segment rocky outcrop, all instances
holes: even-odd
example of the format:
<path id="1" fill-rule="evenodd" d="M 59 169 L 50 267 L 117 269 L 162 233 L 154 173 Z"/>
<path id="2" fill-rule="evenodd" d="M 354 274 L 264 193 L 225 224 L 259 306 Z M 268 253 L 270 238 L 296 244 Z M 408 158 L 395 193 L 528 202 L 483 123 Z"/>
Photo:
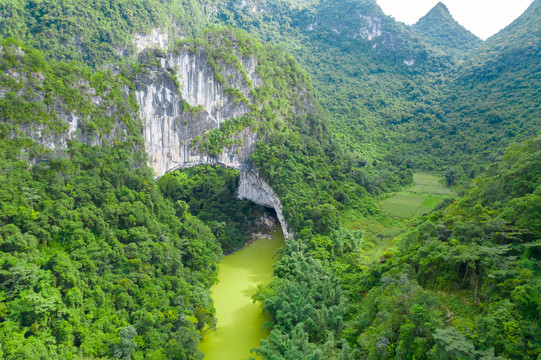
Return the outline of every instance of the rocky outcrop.
<path id="1" fill-rule="evenodd" d="M 219 127 L 223 122 L 248 113 L 252 102 L 252 90 L 260 86 L 262 81 L 256 72 L 256 61 L 254 57 L 238 56 L 243 72 L 231 64 L 220 63 L 220 80 L 211 66 L 203 49 L 195 50 L 191 48 L 168 53 L 152 50 L 143 51 L 140 56 L 143 70 L 135 78 L 135 97 L 139 106 L 139 115 L 143 123 L 144 146 L 149 156 L 149 164 L 158 178 L 170 171 L 207 164 L 224 166 L 240 170 L 241 175 L 238 196 L 275 210 L 285 235 L 291 237 L 284 219 L 280 200 L 271 187 L 257 175 L 257 171 L 250 166 L 250 157 L 258 140 L 258 133 L 248 127 L 234 134 L 236 145 L 224 147 L 219 154 L 211 155 L 201 150 L 194 140 Z M 70 140 L 76 140 L 91 145 L 98 145 L 126 139 L 129 132 L 126 126 L 116 114 L 115 104 L 110 103 L 84 80 L 80 80 L 76 85 L 79 91 L 104 118 L 119 119 L 105 131 L 97 131 L 88 124 L 92 115 L 82 115 L 72 110 L 61 101 L 53 102 L 48 110 L 56 120 L 56 130 L 52 131 L 49 124 L 19 123 L 17 134 L 24 133 L 39 143 L 60 153 L 67 148 Z M 30 89 L 37 102 L 43 100 L 44 93 Z M 129 96 L 129 88 L 125 85 L 121 90 L 125 99 Z M 28 83 L 23 74 L 12 73 L 14 79 L 20 78 Z M 10 89 L 0 89 L 0 98 Z M 43 78 L 38 76 L 36 85 L 43 83 Z"/>
<path id="2" fill-rule="evenodd" d="M 290 238 L 293 234 L 289 232 L 287 225 L 282 212 L 282 205 L 280 200 L 271 187 L 255 173 L 250 171 L 241 171 L 238 193 L 239 198 L 243 198 L 248 199 L 257 204 L 267 207 L 275 209 L 277 216 L 282 228 L 285 237 Z"/>
<path id="3" fill-rule="evenodd" d="M 136 48 L 137 54 L 141 53 L 144 49 L 149 48 L 156 48 L 164 50 L 170 45 L 171 40 L 167 29 L 155 28 L 157 29 L 152 29 L 149 34 L 136 33 L 133 39 L 133 42 Z"/>
<path id="4" fill-rule="evenodd" d="M 127 126 L 122 122 L 118 113 L 118 104 L 112 104 L 108 97 L 110 89 L 103 90 L 99 95 L 87 79 L 81 78 L 75 81 L 71 79 L 70 88 L 77 91 L 79 104 L 85 104 L 85 114 L 75 110 L 73 105 L 68 105 L 63 97 L 47 88 L 44 74 L 40 72 L 30 72 L 23 68 L 19 69 L 9 68 L 4 73 L 4 78 L 12 78 L 0 85 L 0 99 L 5 97 L 7 93 L 16 93 L 23 102 L 41 104 L 37 108 L 42 112 L 38 121 L 28 117 L 19 118 L 10 135 L 13 138 L 23 135 L 48 148 L 55 151 L 60 156 L 68 146 L 69 141 L 78 141 L 90 145 L 100 146 L 106 143 L 126 140 L 128 131 Z M 96 131 L 97 125 L 91 121 L 94 116 L 110 119 L 109 130 L 101 132 Z M 19 62 L 25 62 L 25 52 L 18 45 L 13 52 Z M 118 89 L 125 101 L 129 96 L 129 89 L 127 85 L 123 85 Z M 40 159 L 31 159 L 32 164 L 41 161 Z M 5 51 L 0 45 L 0 57 Z"/>
<path id="5" fill-rule="evenodd" d="M 359 13 L 363 26 L 359 28 L 358 32 L 351 37 L 355 38 L 358 36 L 366 40 L 370 41 L 377 37 L 381 36 L 383 32 L 382 29 L 382 18 L 375 16 L 367 16 Z"/>
<path id="6" fill-rule="evenodd" d="M 223 85 L 216 79 L 214 71 L 209 64 L 203 52 L 194 53 L 187 50 L 179 53 L 171 53 L 160 58 L 160 65 L 150 69 L 149 73 L 137 77 L 135 95 L 140 108 L 140 115 L 144 123 L 145 147 L 150 156 L 149 164 L 159 177 L 172 170 L 206 164 L 217 164 L 240 169 L 246 168 L 258 137 L 247 129 L 237 135 L 243 145 L 227 147 L 217 156 L 210 156 L 202 152 L 193 143 L 194 139 L 220 126 L 225 121 L 246 114 L 249 110 L 249 105 L 236 101 L 224 91 L 229 87 L 241 90 L 247 99 L 251 99 L 250 86 L 240 72 L 231 65 L 225 67 L 227 83 Z M 242 63 L 253 86 L 257 86 L 261 82 L 255 72 L 255 60 L 251 58 L 244 58 Z"/>
<path id="7" fill-rule="evenodd" d="M 219 155 L 212 156 L 202 151 L 194 142 L 196 138 L 214 129 L 218 129 L 223 122 L 251 111 L 248 103 L 238 101 L 226 92 L 229 87 L 239 90 L 248 101 L 252 101 L 251 88 L 256 88 L 262 83 L 255 71 L 257 63 L 253 57 L 242 57 L 241 63 L 246 75 L 229 64 L 225 64 L 221 73 L 225 80 L 224 84 L 220 83 L 204 52 L 184 51 L 159 56 L 159 65 L 153 67 L 145 74 L 137 77 L 135 95 L 140 108 L 140 115 L 144 123 L 145 148 L 149 155 L 149 163 L 158 178 L 173 170 L 207 164 L 224 166 L 240 170 L 241 175 L 238 193 L 239 198 L 249 199 L 255 203 L 275 210 L 285 235 L 290 236 L 283 214 L 281 201 L 269 185 L 260 178 L 255 170 L 251 168 L 249 158 L 255 149 L 258 136 L 252 129 L 246 128 L 236 135 L 240 145 L 225 147 Z"/>

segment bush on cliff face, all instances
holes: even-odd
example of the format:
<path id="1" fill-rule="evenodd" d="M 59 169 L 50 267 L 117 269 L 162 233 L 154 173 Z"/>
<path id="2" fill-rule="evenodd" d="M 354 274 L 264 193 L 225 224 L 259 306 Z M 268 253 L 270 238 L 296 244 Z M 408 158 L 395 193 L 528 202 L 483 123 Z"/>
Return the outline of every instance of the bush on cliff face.
<path id="1" fill-rule="evenodd" d="M 249 88 L 249 112 L 245 115 L 231 119 L 221 124 L 220 128 L 209 131 L 196 139 L 192 145 L 211 155 L 219 154 L 233 144 L 241 145 L 239 133 L 246 130 L 256 132 L 260 137 L 250 161 L 260 174 L 276 191 L 283 203 L 286 220 L 294 232 L 298 232 L 305 228 L 321 233 L 328 233 L 339 226 L 339 213 L 347 207 L 366 214 L 378 211 L 368 198 L 365 185 L 372 193 L 411 182 L 411 176 L 395 176 L 403 167 L 395 169 L 372 185 L 357 181 L 356 174 L 365 173 L 361 161 L 347 154 L 333 138 L 326 125 L 326 119 L 315 97 L 309 76 L 293 58 L 277 47 L 264 46 L 256 39 L 242 30 L 226 27 L 209 29 L 198 39 L 186 39 L 177 43 L 173 51 L 187 50 L 204 53 L 212 66 L 216 79 L 224 79 L 224 87 L 227 82 L 226 65 L 231 65 L 240 72 Z M 257 87 L 250 81 L 241 63 L 249 56 L 255 58 L 257 75 L 261 78 L 261 84 Z"/>
<path id="2" fill-rule="evenodd" d="M 209 221 L 210 228 L 188 213 L 186 203 L 164 199 L 141 150 L 140 124 L 136 122 L 137 106 L 129 90 L 133 88 L 132 75 L 141 69 L 136 66 L 98 72 L 80 64 L 48 60 L 38 51 L 30 49 L 15 41 L 2 41 L 0 64 L 3 71 L 0 85 L 6 95 L 2 97 L 0 149 L 3 187 L 0 196 L 0 269 L 2 334 L 0 338 L 0 351 L 5 358 L 59 359 L 79 356 L 139 358 L 164 356 L 173 359 L 201 358 L 196 348 L 201 332 L 215 324 L 214 311 L 207 290 L 215 280 L 217 263 L 221 253 L 215 233 L 228 251 L 234 245 L 219 222 Z M 313 96 L 309 78 L 292 58 L 279 49 L 265 47 L 242 31 L 225 28 L 205 33 L 205 37 L 194 41 L 214 62 L 219 74 L 224 63 L 238 61 L 239 54 L 254 56 L 259 64 L 256 70 L 263 81 L 260 87 L 251 89 L 253 101 L 247 123 L 235 118 L 223 131 L 237 132 L 249 127 L 260 134 L 260 140 L 251 162 L 280 195 L 288 222 L 306 237 L 312 232 L 332 233 L 339 225 L 339 213 L 347 207 L 369 212 L 376 208 L 363 198 L 367 191 L 351 177 L 360 168 L 331 139 Z M 88 146 L 75 140 L 49 151 L 28 137 L 41 124 L 52 140 L 69 129 L 61 117 L 67 114 L 81 116 L 83 126 L 75 135 L 101 141 L 102 146 Z M 218 139 L 211 146 L 223 147 L 220 136 L 210 134 L 208 139 Z M 188 191 L 186 200 L 196 208 L 193 194 Z M 204 206 L 197 210 L 200 217 L 208 221 Z M 232 188 L 234 181 L 217 188 Z M 338 285 L 334 279 L 329 285 L 336 290 Z M 106 138 L 112 130 L 119 137 Z M 126 125 L 126 134 L 117 130 Z"/>

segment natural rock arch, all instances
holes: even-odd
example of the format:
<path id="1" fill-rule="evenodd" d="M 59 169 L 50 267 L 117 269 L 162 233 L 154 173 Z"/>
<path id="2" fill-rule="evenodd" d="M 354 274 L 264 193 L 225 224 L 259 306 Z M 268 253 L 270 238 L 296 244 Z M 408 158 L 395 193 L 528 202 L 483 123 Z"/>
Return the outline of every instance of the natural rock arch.
<path id="1" fill-rule="evenodd" d="M 240 178 L 238 197 L 248 199 L 255 203 L 275 210 L 285 236 L 292 237 L 282 213 L 282 203 L 269 184 L 258 176 L 257 171 L 250 166 L 250 156 L 254 151 L 258 137 L 249 127 L 237 135 L 242 145 L 235 145 L 224 148 L 222 152 L 216 156 L 211 156 L 200 151 L 198 147 L 192 145 L 194 139 L 213 129 L 219 128 L 220 124 L 229 119 L 246 114 L 249 110 L 249 106 L 242 102 L 235 102 L 225 91 L 226 86 L 235 88 L 243 92 L 246 97 L 251 100 L 250 87 L 243 75 L 231 65 L 226 65 L 224 70 L 228 82 L 224 85 L 217 81 L 204 53 L 184 51 L 179 53 L 171 53 L 160 57 L 160 65 L 137 77 L 135 84 L 135 95 L 140 108 L 140 116 L 144 123 L 145 148 L 149 156 L 149 165 L 158 177 L 175 170 L 202 165 L 218 165 L 240 170 Z M 256 62 L 253 57 L 244 57 L 241 62 L 253 87 L 257 87 L 262 82 L 255 72 Z M 200 109 L 196 112 L 183 111 L 183 102 L 187 102 L 188 106 Z M 175 69 L 175 74 L 171 73 L 170 69 Z"/>
<path id="2" fill-rule="evenodd" d="M 282 205 L 280 200 L 271 187 L 253 171 L 241 168 L 231 167 L 216 161 L 211 161 L 206 163 L 192 164 L 188 164 L 185 166 L 181 166 L 174 168 L 166 172 L 174 171 L 196 166 L 207 165 L 213 165 L 231 168 L 239 170 L 240 174 L 239 186 L 237 190 L 237 197 L 240 199 L 247 199 L 258 205 L 274 209 L 285 237 L 290 238 L 292 237 L 292 233 L 288 230 L 286 222 L 282 212 Z"/>

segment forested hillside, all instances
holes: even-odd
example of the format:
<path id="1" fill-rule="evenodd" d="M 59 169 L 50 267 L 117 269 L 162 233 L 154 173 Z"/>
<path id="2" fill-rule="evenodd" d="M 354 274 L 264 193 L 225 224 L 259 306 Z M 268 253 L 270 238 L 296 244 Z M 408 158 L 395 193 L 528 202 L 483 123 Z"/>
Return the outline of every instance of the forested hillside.
<path id="1" fill-rule="evenodd" d="M 447 173 L 451 184 L 473 178 L 492 162 L 501 157 L 509 143 L 508 139 L 524 139 L 539 130 L 540 121 L 539 98 L 539 18 L 539 2 L 535 1 L 525 13 L 506 29 L 482 44 L 480 40 L 456 23 L 443 4 L 438 4 L 412 28 L 386 17 L 375 2 L 370 0 L 345 1 L 326 1 L 301 5 L 291 3 L 283 5 L 269 1 L 258 3 L 256 12 L 252 6 L 239 7 L 230 5 L 223 20 L 257 34 L 266 41 L 280 44 L 293 53 L 300 63 L 311 74 L 334 136 L 344 148 L 370 163 L 375 159 L 380 163 L 406 166 Z M 473 154 L 482 154 L 481 159 L 473 160 Z M 464 162 L 464 166 L 454 166 L 458 163 Z"/>
<path id="2" fill-rule="evenodd" d="M 200 167 L 155 177 L 145 148 L 144 123 L 136 96 L 136 82 L 149 82 L 162 69 L 172 87 L 180 88 L 177 68 L 163 66 L 169 54 L 197 54 L 211 70 L 211 77 L 197 80 L 223 87 L 226 100 L 246 107 L 246 111 L 199 135 L 190 145 L 212 160 L 232 146 L 243 146 L 241 134 L 252 133 L 257 140 L 247 165 L 278 195 L 287 224 L 294 235 L 279 252 L 272 282 L 259 288 L 254 298 L 268 316 L 270 333 L 253 352 L 265 359 L 538 359 L 541 353 L 541 288 L 540 249 L 541 227 L 540 72 L 541 0 L 534 0 L 529 9 L 506 29 L 484 42 L 461 27 L 441 2 L 413 27 L 385 15 L 374 0 L 222 0 L 24 1 L 0 0 L 0 359 L 201 359 L 204 355 L 196 348 L 203 334 L 217 324 L 209 288 L 217 280 L 217 266 L 221 256 L 242 246 L 258 228 L 255 221 L 268 210 L 235 198 L 240 176 L 237 170 Z M 407 218 L 392 217 L 381 204 L 412 184 L 412 173 L 423 171 L 440 176 L 455 190 L 444 189 L 448 197 L 418 196 L 424 212 Z M 183 99 L 178 112 L 189 114 L 196 127 L 206 110 Z M 255 81 L 251 81 L 242 63 L 253 59 Z M 246 84 L 246 92 L 228 85 L 236 75 Z M 169 93 L 155 100 L 168 107 Z"/>
<path id="3" fill-rule="evenodd" d="M 201 328 L 214 325 L 214 310 L 207 289 L 215 281 L 217 265 L 222 252 L 212 232 L 201 222 L 186 212 L 186 204 L 166 201 L 154 181 L 152 171 L 145 165 L 146 157 L 137 134 L 141 126 L 133 118 L 133 100 L 119 88 L 130 82 L 121 76 L 112 77 L 110 72 L 94 72 L 85 66 L 45 61 L 42 54 L 12 41 L 3 41 L 0 65 L 2 72 L 2 127 L 0 143 L 2 170 L 0 270 L 1 298 L 1 357 L 8 359 L 65 359 L 79 356 L 92 357 L 130 358 L 136 349 L 143 356 L 164 356 L 168 358 L 193 358 L 198 356 L 197 345 Z M 63 111 L 72 113 L 76 111 L 87 119 L 83 134 L 94 138 L 111 131 L 119 120 L 129 128 L 126 139 L 104 140 L 101 146 L 90 146 L 74 140 L 64 149 L 51 150 L 29 137 L 33 127 L 42 128 L 41 139 L 53 139 L 64 131 L 65 124 L 60 117 Z M 114 111 L 97 107 L 88 96 L 96 88 Z"/>
<path id="4" fill-rule="evenodd" d="M 75 1 L 40 1 L 7 0 L 0 2 L 2 17 L 0 24 L 0 33 L 2 37 L 14 37 L 45 52 L 47 56 L 66 61 L 83 61 L 89 64 L 99 66 L 112 61 L 122 61 L 123 57 L 135 55 L 137 50 L 133 40 L 134 34 L 149 34 L 155 27 L 172 37 L 187 36 L 191 37 L 208 24 L 206 13 L 211 12 L 214 7 L 212 2 L 176 1 L 128 1 L 112 2 L 105 0 L 93 0 L 82 3 Z"/>
<path id="5" fill-rule="evenodd" d="M 435 212 L 421 220 L 391 249 L 389 261 L 360 271 L 345 282 L 350 294 L 365 293 L 352 315 L 353 325 L 348 336 L 361 345 L 361 353 L 370 358 L 379 358 L 476 359 L 535 359 L 540 352 L 539 303 L 540 285 L 539 248 L 541 209 L 539 196 L 541 176 L 541 139 L 538 137 L 510 147 L 501 162 L 493 164 L 483 175 L 472 182 L 459 199 L 447 208 Z"/>
<path id="6" fill-rule="evenodd" d="M 456 51 L 456 56 L 464 57 L 469 52 L 481 45 L 482 41 L 455 21 L 447 8 L 443 3 L 440 2 L 432 9 L 413 26 L 413 29 L 420 34 L 428 42 L 433 46 L 440 49 L 445 53 L 451 54 Z"/>
<path id="7" fill-rule="evenodd" d="M 453 157 L 460 155 L 463 169 L 452 169 L 456 172 L 473 170 L 479 163 L 485 163 L 500 159 L 505 149 L 510 143 L 523 140 L 538 133 L 541 128 L 541 80 L 539 76 L 541 69 L 541 28 L 537 25 L 541 19 L 541 2 L 535 0 L 525 13 L 505 29 L 488 40 L 461 65 L 449 85 L 442 110 L 448 119 L 439 132 L 438 141 L 442 144 L 448 142 L 454 146 L 441 146 Z"/>
<path id="8" fill-rule="evenodd" d="M 134 77 L 152 65 L 153 58 L 147 54 L 148 64 L 123 64 L 122 68 L 97 70 L 82 64 L 48 60 L 46 55 L 9 38 L 1 43 L 2 95 L 2 160 L 3 164 L 2 233 L 2 331 L 1 352 L 7 358 L 63 359 L 84 356 L 119 358 L 153 358 L 189 359 L 202 357 L 196 347 L 203 330 L 214 327 L 213 308 L 208 289 L 216 278 L 216 267 L 223 250 L 230 251 L 243 243 L 222 231 L 219 221 L 203 216 L 195 203 L 195 196 L 202 196 L 196 184 L 168 184 L 164 178 L 162 189 L 156 183 L 142 147 L 141 125 L 132 91 Z M 263 139 L 253 156 L 253 164 L 274 187 L 284 202 L 284 214 L 294 231 L 328 232 L 339 227 L 339 212 L 347 203 L 361 212 L 375 211 L 365 189 L 349 175 L 362 169 L 334 145 L 313 98 L 307 75 L 292 58 L 279 49 L 265 47 L 243 31 L 224 28 L 203 32 L 202 37 L 178 43 L 177 48 L 192 46 L 193 51 L 205 51 L 208 59 L 215 62 L 217 78 L 221 64 L 234 61 L 237 51 L 256 56 L 264 85 L 254 90 L 255 106 L 250 114 L 227 122 L 227 126 L 209 132 L 195 144 L 212 156 L 215 150 L 224 147 L 232 134 L 248 127 L 261 133 Z M 73 125 L 65 119 L 82 119 L 73 139 L 66 136 L 67 128 Z M 406 177 L 374 185 L 378 189 L 408 182 Z M 191 207 L 209 226 L 188 213 Z M 233 92 L 231 96 L 243 101 L 242 94 Z M 304 98 L 291 90 L 305 91 Z M 233 203 L 236 208 L 242 213 L 241 204 Z M 304 178 L 303 171 L 314 175 Z"/>

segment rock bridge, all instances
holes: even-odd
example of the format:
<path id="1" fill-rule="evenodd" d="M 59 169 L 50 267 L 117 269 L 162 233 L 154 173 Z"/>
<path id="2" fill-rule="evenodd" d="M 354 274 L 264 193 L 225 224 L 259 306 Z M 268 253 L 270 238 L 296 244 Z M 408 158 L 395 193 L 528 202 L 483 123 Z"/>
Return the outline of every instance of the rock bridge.
<path id="1" fill-rule="evenodd" d="M 285 236 L 292 237 L 282 213 L 282 205 L 278 197 L 270 186 L 258 176 L 257 171 L 250 166 L 249 158 L 255 149 L 258 135 L 248 128 L 236 135 L 239 144 L 224 148 L 222 152 L 216 156 L 210 156 L 200 151 L 198 146 L 192 146 L 193 140 L 213 129 L 219 128 L 221 123 L 229 119 L 246 114 L 250 109 L 247 103 L 234 101 L 231 96 L 226 94 L 226 88 L 234 88 L 240 90 L 251 102 L 250 86 L 243 74 L 231 65 L 225 65 L 222 73 L 227 82 L 223 84 L 216 80 L 214 71 L 209 64 L 203 52 L 184 51 L 179 53 L 171 53 L 159 58 L 159 64 L 135 79 L 135 95 L 140 108 L 140 116 L 144 123 L 145 148 L 149 156 L 149 166 L 153 168 L 158 178 L 168 172 L 180 169 L 202 165 L 218 165 L 240 170 L 240 178 L 238 197 L 248 199 L 255 203 L 275 210 Z M 261 80 L 255 71 L 256 61 L 251 57 L 244 57 L 241 61 L 251 85 L 255 88 L 261 84 Z"/>
<path id="2" fill-rule="evenodd" d="M 258 176 L 257 170 L 251 167 L 249 159 L 255 148 L 259 136 L 252 130 L 247 128 L 235 135 L 237 145 L 226 147 L 215 157 L 200 151 L 199 146 L 192 146 L 194 139 L 220 127 L 224 121 L 246 114 L 251 110 L 247 102 L 237 101 L 225 91 L 228 89 L 242 92 L 248 102 L 252 102 L 251 89 L 260 86 L 262 81 L 256 73 L 256 59 L 250 56 L 240 57 L 244 72 L 240 71 L 230 64 L 225 64 L 220 72 L 224 79 L 221 83 L 216 78 L 214 69 L 210 65 L 203 49 L 194 52 L 187 49 L 167 53 L 145 50 L 139 56 L 144 69 L 135 79 L 135 96 L 139 106 L 144 131 L 145 149 L 149 156 L 149 165 L 154 171 L 157 177 L 174 170 L 208 164 L 229 167 L 240 171 L 239 198 L 246 198 L 257 204 L 274 209 L 286 237 L 292 237 L 282 213 L 282 205 L 278 197 L 270 186 Z M 49 131 L 44 124 L 21 124 L 20 130 L 41 144 L 53 150 L 61 151 L 67 148 L 69 140 L 77 140 L 90 145 L 100 146 L 104 143 L 127 137 L 128 128 L 118 120 L 112 132 L 98 135 L 81 131 L 83 117 L 76 112 L 60 106 L 56 111 L 58 116 L 65 121 L 68 129 L 65 133 L 59 134 Z M 98 100 L 93 101 L 95 106 L 105 106 Z M 127 97 L 130 90 L 126 87 L 125 91 Z"/>

